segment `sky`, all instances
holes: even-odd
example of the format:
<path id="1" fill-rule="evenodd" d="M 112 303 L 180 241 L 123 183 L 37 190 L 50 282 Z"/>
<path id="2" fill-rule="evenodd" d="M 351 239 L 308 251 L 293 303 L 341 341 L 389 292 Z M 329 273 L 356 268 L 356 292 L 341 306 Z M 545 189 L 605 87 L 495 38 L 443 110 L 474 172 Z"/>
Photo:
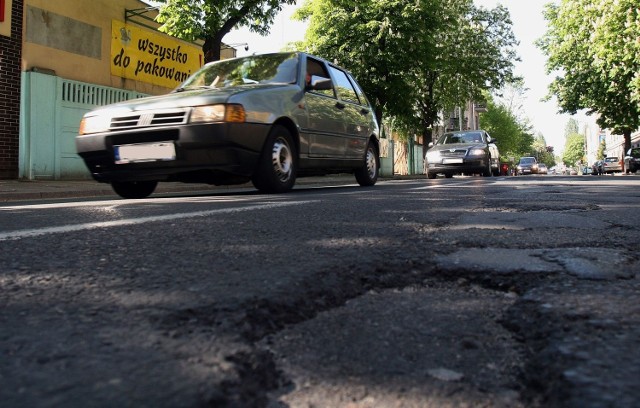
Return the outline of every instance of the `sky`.
<path id="1" fill-rule="evenodd" d="M 476 5 L 492 8 L 499 4 L 506 6 L 510 13 L 513 24 L 513 31 L 519 43 L 517 51 L 521 59 L 515 66 L 515 74 L 524 77 L 526 91 L 523 102 L 524 114 L 529 120 L 534 129 L 534 133 L 542 133 L 548 145 L 554 146 L 555 155 L 561 154 L 565 141 L 565 128 L 568 121 L 572 116 L 565 114 L 558 114 L 558 106 L 554 100 L 542 101 L 548 92 L 548 85 L 553 78 L 546 74 L 545 67 L 546 57 L 534 44 L 537 39 L 543 36 L 546 30 L 546 22 L 542 13 L 544 5 L 553 0 L 474 0 Z M 291 20 L 290 17 L 298 6 L 286 6 L 273 23 L 269 37 L 262 37 L 245 29 L 235 30 L 225 36 L 224 42 L 231 45 L 247 43 L 249 50 L 244 51 L 244 45 L 237 46 L 239 56 L 256 53 L 273 52 L 280 51 L 287 43 L 303 39 L 307 24 Z M 573 117 L 578 123 L 581 132 L 586 128 L 589 135 L 597 134 L 598 130 L 594 117 L 579 113 Z M 302 4 L 302 0 L 297 4 Z"/>

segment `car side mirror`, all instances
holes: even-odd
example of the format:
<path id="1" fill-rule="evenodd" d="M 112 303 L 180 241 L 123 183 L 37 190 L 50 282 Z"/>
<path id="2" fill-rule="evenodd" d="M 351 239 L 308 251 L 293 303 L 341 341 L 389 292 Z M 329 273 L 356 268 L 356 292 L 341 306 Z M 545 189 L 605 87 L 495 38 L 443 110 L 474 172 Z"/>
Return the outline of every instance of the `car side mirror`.
<path id="1" fill-rule="evenodd" d="M 433 142 L 429 142 L 428 147 L 430 148 L 434 146 L 434 143 Z"/>

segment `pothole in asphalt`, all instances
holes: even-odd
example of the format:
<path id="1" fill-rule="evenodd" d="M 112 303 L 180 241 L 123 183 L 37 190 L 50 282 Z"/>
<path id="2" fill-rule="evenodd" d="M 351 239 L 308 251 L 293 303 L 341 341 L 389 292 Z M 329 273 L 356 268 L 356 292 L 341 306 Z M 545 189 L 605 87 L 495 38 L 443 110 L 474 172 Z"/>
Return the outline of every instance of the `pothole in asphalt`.
<path id="1" fill-rule="evenodd" d="M 499 323 L 503 314 L 516 300 L 516 296 L 471 285 L 462 286 L 450 283 L 434 283 L 428 287 L 371 292 L 350 300 L 342 307 L 320 313 L 314 318 L 286 328 L 263 339 L 259 344 L 273 353 L 278 365 L 295 384 L 295 388 L 280 396 L 280 401 L 291 406 L 343 406 L 350 403 L 356 406 L 405 406 L 409 407 L 440 406 L 458 406 L 462 403 L 486 406 L 518 406 L 517 377 L 522 365 L 520 346 L 508 330 Z"/>
<path id="2" fill-rule="evenodd" d="M 522 273 L 559 273 L 566 272 L 580 279 L 607 280 L 607 279 L 632 278 L 639 268 L 638 261 L 626 255 L 621 251 L 605 248 L 570 248 L 536 249 L 532 250 L 522 249 L 488 248 L 470 248 L 461 250 L 445 255 L 436 255 L 435 260 L 438 269 L 447 272 L 463 270 L 473 272 L 490 272 L 499 274 Z"/>

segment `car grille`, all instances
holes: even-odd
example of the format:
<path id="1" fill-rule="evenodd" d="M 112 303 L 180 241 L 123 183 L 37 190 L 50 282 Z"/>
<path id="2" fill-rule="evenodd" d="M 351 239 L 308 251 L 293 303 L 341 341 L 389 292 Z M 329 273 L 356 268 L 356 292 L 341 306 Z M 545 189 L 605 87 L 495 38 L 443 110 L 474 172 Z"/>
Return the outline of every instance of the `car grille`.
<path id="1" fill-rule="evenodd" d="M 459 149 L 444 149 L 440 151 L 441 158 L 442 157 L 452 158 L 458 157 L 462 157 L 466 156 L 467 152 L 467 149 L 463 149 L 457 148 Z"/>
<path id="2" fill-rule="evenodd" d="M 119 130 L 137 128 L 162 126 L 177 125 L 186 123 L 188 116 L 187 110 L 173 110 L 171 111 L 162 111 L 138 112 L 124 116 L 113 117 L 110 124 L 110 130 Z"/>

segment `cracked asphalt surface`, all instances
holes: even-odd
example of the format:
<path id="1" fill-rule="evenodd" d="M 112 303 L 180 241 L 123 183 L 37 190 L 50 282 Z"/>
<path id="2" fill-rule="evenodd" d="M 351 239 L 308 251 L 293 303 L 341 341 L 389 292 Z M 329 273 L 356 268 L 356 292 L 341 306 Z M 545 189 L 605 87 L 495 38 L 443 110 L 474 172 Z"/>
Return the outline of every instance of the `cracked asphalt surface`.
<path id="1" fill-rule="evenodd" d="M 632 177 L 522 177 L 384 181 L 372 188 L 348 186 L 304 187 L 285 195 L 267 196 L 246 189 L 207 193 L 191 192 L 135 201 L 104 198 L 100 200 L 3 203 L 0 209 L 0 399 L 6 407 L 465 407 L 634 407 L 640 405 L 640 324 L 638 234 L 640 227 L 640 178 Z"/>

